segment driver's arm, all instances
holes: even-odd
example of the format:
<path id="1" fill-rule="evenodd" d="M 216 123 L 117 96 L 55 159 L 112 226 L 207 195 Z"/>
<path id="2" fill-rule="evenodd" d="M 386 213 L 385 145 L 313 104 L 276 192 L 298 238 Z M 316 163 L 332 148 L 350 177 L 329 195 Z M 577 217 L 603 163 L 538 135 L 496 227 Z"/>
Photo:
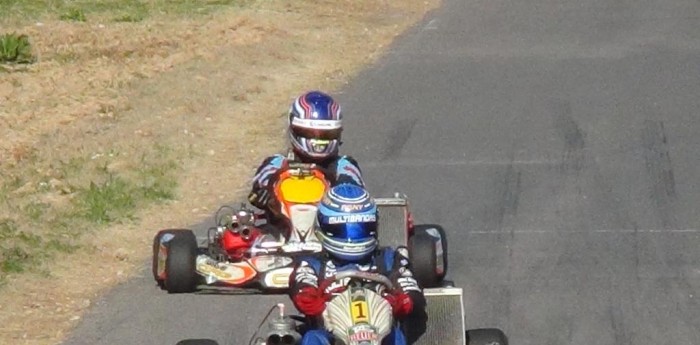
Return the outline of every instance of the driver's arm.
<path id="1" fill-rule="evenodd" d="M 396 249 L 393 266 L 389 276 L 393 283 L 397 285 L 403 293 L 416 294 L 422 295 L 421 289 L 417 281 L 414 277 L 411 268 L 410 262 L 407 256 L 407 252 L 404 247 Z"/>
<path id="2" fill-rule="evenodd" d="M 271 181 L 279 170 L 287 163 L 287 158 L 281 154 L 277 154 L 269 157 L 264 160 L 258 168 L 254 176 L 251 191 L 248 198 L 250 203 L 254 206 L 261 209 L 265 209 L 270 196 L 269 186 Z"/>
<path id="3" fill-rule="evenodd" d="M 290 287 L 289 294 L 296 308 L 302 313 L 312 317 L 321 315 L 325 307 L 325 297 L 323 292 L 319 288 L 319 279 L 321 268 L 321 263 L 317 258 L 309 258 L 301 259 L 294 269 L 290 277 Z"/>
<path id="4" fill-rule="evenodd" d="M 400 292 L 401 297 L 396 300 L 396 298 L 393 299 L 394 303 L 405 304 L 399 300 L 405 298 L 410 299 L 410 307 L 404 308 L 393 306 L 397 317 L 406 316 L 410 314 L 414 315 L 418 315 L 422 313 L 425 307 L 425 298 L 419 285 L 412 272 L 407 250 L 405 247 L 399 247 L 395 252 L 392 268 L 388 276 L 392 281 Z"/>

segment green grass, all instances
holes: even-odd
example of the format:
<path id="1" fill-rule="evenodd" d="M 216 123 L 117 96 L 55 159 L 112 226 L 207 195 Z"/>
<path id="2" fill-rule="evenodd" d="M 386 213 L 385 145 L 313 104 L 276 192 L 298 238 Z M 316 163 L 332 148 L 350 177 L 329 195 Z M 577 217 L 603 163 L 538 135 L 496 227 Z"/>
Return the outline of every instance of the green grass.
<path id="1" fill-rule="evenodd" d="M 155 14 L 193 15 L 198 14 L 208 14 L 225 7 L 245 5 L 256 0 L 93 0 L 0 0 L 0 22 L 11 19 L 35 20 L 44 17 L 57 18 L 62 20 L 81 21 L 88 21 L 94 17 L 105 17 L 116 22 L 139 22 Z"/>
<path id="2" fill-rule="evenodd" d="M 68 8 L 64 13 L 60 14 L 59 19 L 61 20 L 68 21 L 85 22 L 86 18 L 85 14 L 83 10 L 79 8 Z"/>
<path id="3" fill-rule="evenodd" d="M 112 159 L 123 158 L 117 153 L 102 156 L 103 162 L 87 157 L 75 157 L 63 160 L 51 166 L 53 172 L 65 185 L 55 188 L 43 177 L 30 174 L 5 175 L 0 186 L 0 203 L 13 218 L 0 218 L 0 288 L 4 285 L 7 275 L 28 272 L 41 273 L 43 263 L 59 254 L 72 253 L 80 249 L 80 238 L 84 234 L 101 229 L 110 224 L 132 220 L 139 209 L 153 203 L 175 198 L 177 166 L 170 151 L 162 147 L 157 147 L 149 154 L 143 156 L 135 163 L 140 167 L 134 171 L 114 172 L 107 168 Z M 72 193 L 70 200 L 64 207 L 54 207 L 46 202 L 41 202 L 41 196 L 50 193 L 66 194 L 65 189 Z M 30 192 L 11 194 L 15 190 L 29 182 L 38 186 Z"/>
<path id="4" fill-rule="evenodd" d="M 0 36 L 0 63 L 31 63 L 35 60 L 32 54 L 31 44 L 27 35 L 22 35 L 15 33 L 7 33 Z"/>

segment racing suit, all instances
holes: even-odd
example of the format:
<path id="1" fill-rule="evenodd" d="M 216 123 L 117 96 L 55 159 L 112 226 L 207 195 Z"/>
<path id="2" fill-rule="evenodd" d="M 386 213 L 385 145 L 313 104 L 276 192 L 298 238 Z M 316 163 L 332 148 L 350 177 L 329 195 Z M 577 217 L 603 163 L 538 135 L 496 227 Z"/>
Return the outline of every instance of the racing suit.
<path id="1" fill-rule="evenodd" d="M 405 247 L 396 248 L 382 248 L 369 258 L 368 262 L 363 264 L 343 264 L 335 262 L 324 254 L 300 259 L 290 277 L 290 296 L 296 307 L 303 313 L 312 318 L 319 316 L 325 308 L 325 301 L 310 301 L 307 292 L 318 290 L 320 281 L 345 270 L 357 270 L 385 275 L 394 283 L 398 290 L 399 298 L 394 295 L 385 295 L 391 305 L 396 319 L 403 322 L 411 318 L 423 323 L 416 326 L 425 331 L 425 299 L 419 286 L 410 269 L 410 264 L 407 258 L 407 251 Z M 333 335 L 322 327 L 315 327 L 305 332 L 300 345 L 331 345 Z M 394 325 L 390 334 L 383 340 L 382 345 L 403 345 L 408 344 L 406 335 L 399 325 Z M 327 290 L 318 293 L 328 293 L 336 287 L 343 286 L 342 282 L 329 286 Z"/>
<path id="2" fill-rule="evenodd" d="M 290 162 L 296 160 L 292 153 L 289 157 L 281 154 L 277 154 L 266 158 L 258 168 L 253 179 L 253 183 L 249 198 L 252 205 L 263 210 L 267 209 L 267 203 L 270 193 L 269 188 L 275 177 L 277 172 Z M 361 171 L 356 160 L 349 156 L 338 156 L 316 164 L 323 170 L 332 187 L 341 183 L 353 183 L 358 185 L 364 187 L 364 181 L 361 175 Z"/>
<path id="3" fill-rule="evenodd" d="M 275 231 L 274 227 L 278 226 L 277 221 L 272 215 L 268 207 L 268 203 L 272 193 L 271 189 L 278 172 L 288 164 L 296 160 L 292 152 L 287 156 L 277 154 L 266 158 L 258 168 L 253 179 L 252 188 L 248 198 L 250 203 L 254 206 L 266 212 L 269 224 L 274 228 L 268 230 Z M 323 171 L 331 186 L 343 183 L 353 183 L 358 185 L 364 187 L 364 182 L 359 165 L 356 160 L 349 156 L 337 156 L 327 160 L 317 163 L 317 164 Z"/>

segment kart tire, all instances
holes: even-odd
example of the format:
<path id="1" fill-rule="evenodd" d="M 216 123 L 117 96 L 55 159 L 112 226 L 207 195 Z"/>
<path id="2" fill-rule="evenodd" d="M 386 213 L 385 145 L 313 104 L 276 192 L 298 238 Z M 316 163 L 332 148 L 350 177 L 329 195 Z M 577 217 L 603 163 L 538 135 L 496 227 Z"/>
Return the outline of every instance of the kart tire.
<path id="1" fill-rule="evenodd" d="M 158 275 L 158 264 L 160 257 L 160 242 L 163 236 L 167 234 L 175 235 L 177 233 L 187 232 L 191 230 L 183 229 L 165 229 L 160 231 L 154 236 L 153 243 L 152 271 L 153 277 L 157 284 L 161 289 L 165 289 L 165 283 L 164 279 L 160 279 Z"/>
<path id="2" fill-rule="evenodd" d="M 467 345 L 507 345 L 508 343 L 507 338 L 503 331 L 499 329 L 491 328 L 487 328 L 483 329 L 475 329 L 466 331 Z"/>
<path id="3" fill-rule="evenodd" d="M 446 234 L 444 229 L 442 226 L 435 224 L 420 224 L 414 226 L 414 234 L 418 232 L 425 232 L 432 231 L 434 236 L 436 231 L 440 238 L 442 247 L 442 255 L 441 255 L 443 267 L 442 273 L 438 273 L 438 282 L 442 282 L 444 279 L 448 271 L 448 243 Z"/>
<path id="4" fill-rule="evenodd" d="M 409 239 L 408 244 L 409 256 L 414 274 L 420 286 L 426 288 L 436 287 L 440 281 L 436 271 L 436 260 L 435 238 L 424 231 L 416 231 Z"/>
<path id="5" fill-rule="evenodd" d="M 211 339 L 187 339 L 179 341 L 175 344 L 177 345 L 218 345 L 220 344 L 216 341 Z"/>
<path id="6" fill-rule="evenodd" d="M 198 275 L 195 270 L 196 260 L 198 248 L 195 235 L 192 231 L 188 230 L 173 232 L 174 237 L 167 243 L 167 248 L 168 254 L 166 260 L 166 269 L 165 288 L 170 293 L 186 293 L 195 291 L 198 281 Z"/>

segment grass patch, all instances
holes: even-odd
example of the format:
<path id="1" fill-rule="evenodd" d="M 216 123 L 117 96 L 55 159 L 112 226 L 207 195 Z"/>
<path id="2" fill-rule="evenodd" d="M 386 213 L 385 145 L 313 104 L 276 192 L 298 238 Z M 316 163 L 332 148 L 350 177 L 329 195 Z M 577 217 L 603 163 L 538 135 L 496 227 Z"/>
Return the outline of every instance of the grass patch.
<path id="1" fill-rule="evenodd" d="M 121 178 L 110 175 L 106 182 L 99 184 L 91 182 L 89 187 L 81 191 L 78 203 L 78 207 L 82 210 L 80 214 L 88 220 L 98 224 L 105 224 L 129 215 L 128 211 L 132 210 L 135 205 L 135 201 L 130 192 L 131 187 L 126 181 Z"/>
<path id="2" fill-rule="evenodd" d="M 117 22 L 139 22 L 154 14 L 170 14 L 181 15 L 208 14 L 224 7 L 241 6 L 254 2 L 255 0 L 115 0 L 54 0 L 50 1 L 40 0 L 0 0 L 0 13 L 10 14 L 0 17 L 0 22 L 11 19 L 30 20 L 35 20 L 45 16 L 57 17 L 62 20 L 84 22 L 89 17 L 104 17 Z"/>
<path id="3" fill-rule="evenodd" d="M 171 152 L 160 146 L 149 154 L 136 159 L 131 163 L 140 168 L 121 171 L 112 171 L 107 167 L 116 159 L 125 159 L 117 153 L 98 156 L 65 158 L 51 165 L 49 169 L 39 169 L 34 164 L 21 175 L 18 171 L 3 177 L 0 193 L 13 196 L 0 198 L 4 208 L 12 217 L 0 215 L 0 289 L 8 275 L 29 272 L 41 273 L 42 265 L 56 255 L 72 253 L 81 248 L 80 239 L 82 235 L 99 229 L 109 224 L 134 219 L 137 210 L 152 203 L 173 199 L 177 186 L 176 180 L 177 166 Z M 37 187 L 22 193 L 12 193 L 28 183 Z M 52 200 L 49 196 L 66 201 L 60 207 L 44 200 Z M 51 172 L 52 178 L 36 174 L 39 170 Z"/>
<path id="4" fill-rule="evenodd" d="M 32 265 L 34 259 L 30 253 L 31 248 L 41 242 L 41 239 L 35 235 L 20 231 L 15 221 L 10 219 L 0 220 L 0 240 L 3 242 L 0 246 L 0 272 L 3 276 L 10 273 L 17 273 L 24 272 L 28 266 Z"/>
<path id="5" fill-rule="evenodd" d="M 31 50 L 31 44 L 27 35 L 22 35 L 15 33 L 9 33 L 0 36 L 0 63 L 31 63 L 35 60 Z"/>
<path id="6" fill-rule="evenodd" d="M 79 8 L 69 8 L 66 12 L 62 13 L 59 17 L 60 20 L 67 21 L 85 22 L 86 20 L 86 16 L 83 10 Z"/>

